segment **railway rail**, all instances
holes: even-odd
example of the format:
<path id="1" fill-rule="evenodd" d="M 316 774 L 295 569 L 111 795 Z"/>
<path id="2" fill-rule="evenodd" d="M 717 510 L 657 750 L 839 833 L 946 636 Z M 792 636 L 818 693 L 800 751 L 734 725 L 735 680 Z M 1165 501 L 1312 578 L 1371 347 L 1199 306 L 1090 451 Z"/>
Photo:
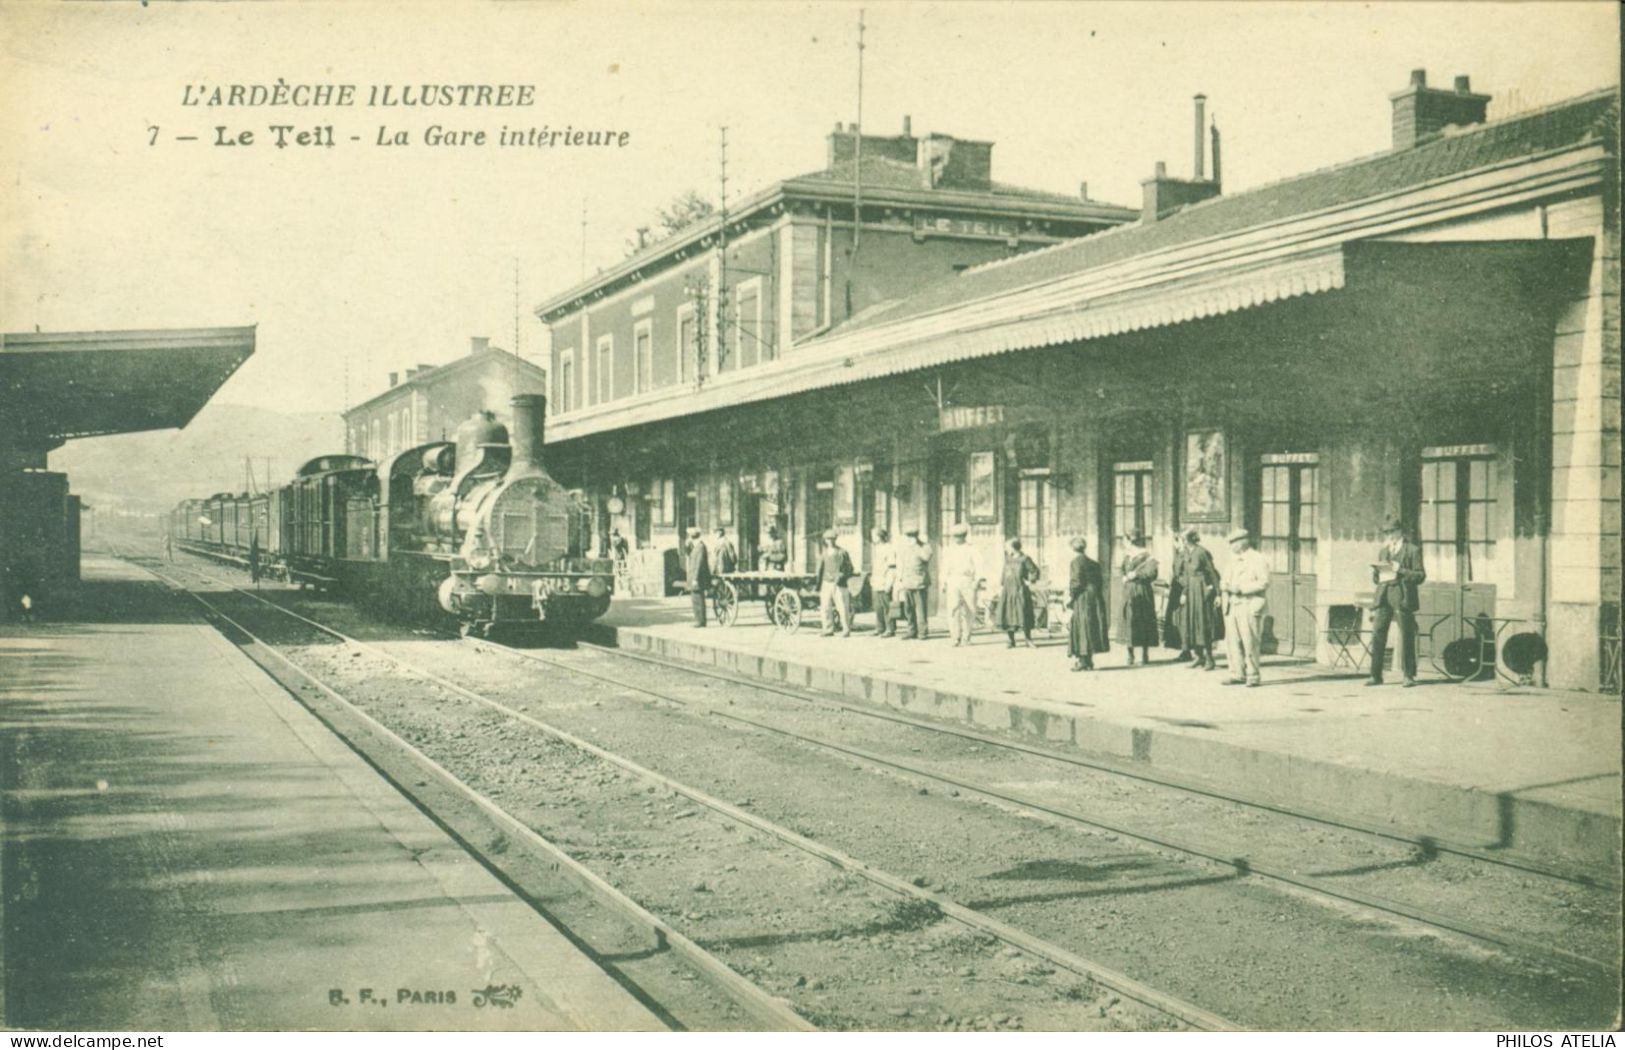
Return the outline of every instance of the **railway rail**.
<path id="1" fill-rule="evenodd" d="M 576 642 L 578 648 L 689 675 L 716 680 L 877 721 L 888 722 L 1073 767 L 1095 771 L 1241 807 L 1396 843 L 1415 849 L 1424 859 L 1443 853 L 1486 864 L 1583 886 L 1618 892 L 1622 885 L 1614 872 L 1589 872 L 1452 841 L 1448 836 L 1385 827 L 1338 815 L 1257 799 L 1217 789 L 1149 768 L 1136 768 L 1101 758 L 1062 751 L 875 707 L 848 702 L 832 694 L 786 686 L 717 669 L 581 639 Z M 489 642 L 481 643 L 518 657 L 546 660 L 527 650 Z"/>
<path id="2" fill-rule="evenodd" d="M 1482 924 L 1371 894 L 1334 886 L 1327 881 L 1256 863 L 1245 858 L 1164 834 L 1101 820 L 1028 795 L 953 776 L 870 750 L 846 745 L 764 720 L 708 707 L 705 715 L 793 739 L 804 745 L 831 751 L 1076 825 L 1104 831 L 1252 877 L 1276 882 L 1330 901 L 1347 903 L 1496 948 L 1552 960 L 1606 974 L 1617 970 L 1617 963 L 1595 958 Z M 479 643 L 510 656 L 541 663 L 686 707 L 693 705 L 662 690 L 517 648 Z M 923 730 L 965 737 L 993 747 L 1011 747 L 1010 743 L 980 734 L 970 734 L 921 721 L 880 714 L 849 704 L 829 705 L 851 713 L 901 722 Z M 630 655 L 614 648 L 581 643 L 597 652 L 647 661 L 665 670 L 711 677 L 711 673 L 674 662 Z M 1594 880 L 1568 872 L 1543 871 L 1512 862 L 1511 867 L 1590 886 Z M 1069 764 L 1102 767 L 1041 749 L 1015 745 L 1024 753 Z M 1451 852 L 1488 863 L 1502 863 L 1477 851 L 1456 847 Z M 1328 819 L 1309 817 L 1280 807 L 1265 807 L 1276 813 L 1328 824 Z M 827 701 L 779 689 L 771 691 L 818 704 Z M 1240 805 L 1260 805 L 1211 792 L 1203 794 Z M 715 676 L 753 689 L 757 683 L 732 676 Z M 1423 855 L 1440 848 L 1425 840 L 1416 843 Z"/>
<path id="3" fill-rule="evenodd" d="M 793 740 L 798 745 L 878 766 L 1060 823 L 1102 831 L 1229 871 L 1234 877 L 1256 877 L 1329 902 L 1347 904 L 1510 953 L 1545 959 L 1565 968 L 1611 974 L 1617 965 L 1484 924 L 1342 887 L 1155 832 L 1106 821 L 1038 798 L 805 732 L 768 719 L 747 716 L 676 697 L 670 674 L 721 681 L 752 691 L 788 697 L 800 702 L 1022 754 L 1029 757 L 1147 781 L 1163 787 L 1412 846 L 1424 862 L 1440 853 L 1595 888 L 1602 880 L 1586 873 L 1542 869 L 1527 862 L 1484 854 L 1482 850 L 1384 829 L 1366 828 L 1336 819 L 1223 795 L 1202 788 L 967 730 L 944 726 L 697 666 L 581 642 L 581 647 L 597 657 L 625 660 L 659 670 L 664 677 L 655 685 L 583 666 L 580 661 L 468 639 L 463 645 L 550 667 L 753 730 Z M 945 915 L 1091 978 L 1141 1003 L 1154 1004 L 1196 1028 L 1226 1026 L 1226 1020 L 1181 1001 L 1168 1010 L 1165 996 L 1123 974 L 1036 938 L 828 847 L 612 753 L 570 733 L 486 697 L 257 594 L 241 593 L 344 641 L 374 651 L 400 667 L 653 781 L 721 814 L 824 859 L 889 890 L 933 905 Z"/>
<path id="4" fill-rule="evenodd" d="M 667 922 L 646 909 L 547 838 L 506 811 L 501 806 L 282 653 L 216 605 L 160 570 L 142 565 L 154 577 L 197 602 L 212 620 L 226 627 L 238 643 L 252 645 L 257 663 L 273 662 L 316 691 L 361 726 L 409 759 L 413 767 L 433 777 L 437 784 L 473 806 L 495 826 L 535 852 L 565 878 L 596 898 L 645 935 L 650 950 L 671 952 L 735 1003 L 757 1025 L 775 1030 L 812 1031 L 816 1029 L 781 1000 L 767 994 Z M 436 806 L 386 766 L 363 738 L 311 704 L 296 690 L 293 695 L 420 810 L 442 826 L 447 826 Z M 478 860 L 508 882 L 501 860 L 471 843 L 467 836 L 448 828 Z M 526 901 L 534 907 L 537 903 L 526 895 Z M 192 570 L 193 575 L 216 579 Z"/>
<path id="5" fill-rule="evenodd" d="M 340 641 L 352 649 L 376 655 L 412 675 L 530 727 L 572 747 L 840 869 L 892 894 L 925 904 L 953 922 L 1083 977 L 1186 1027 L 1204 1030 L 1236 1030 L 1236 1023 L 1062 947 L 973 910 L 942 895 L 649 768 L 459 684 L 388 651 L 212 575 L 188 568 L 186 573 L 220 584 Z M 647 911 L 407 741 L 270 645 L 216 605 L 161 571 L 144 565 L 152 575 L 182 590 L 209 611 L 210 615 L 261 647 L 336 704 L 485 812 L 489 817 L 562 865 L 573 879 L 601 893 L 610 904 L 650 930 L 661 947 L 669 947 L 734 996 L 751 1015 L 773 1028 L 806 1029 L 812 1027 L 778 1000 L 767 995 L 664 920 Z M 366 758 L 368 753 L 345 737 Z"/>

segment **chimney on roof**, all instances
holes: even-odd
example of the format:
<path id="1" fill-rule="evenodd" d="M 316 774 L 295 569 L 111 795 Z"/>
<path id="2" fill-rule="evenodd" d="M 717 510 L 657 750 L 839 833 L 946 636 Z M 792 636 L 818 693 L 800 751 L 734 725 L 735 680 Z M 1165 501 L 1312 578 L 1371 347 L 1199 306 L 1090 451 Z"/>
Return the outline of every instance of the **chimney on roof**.
<path id="1" fill-rule="evenodd" d="M 905 136 L 911 136 L 911 115 L 903 115 L 902 134 Z"/>
<path id="2" fill-rule="evenodd" d="M 900 135 L 874 135 L 866 134 L 862 136 L 862 152 L 865 158 L 883 157 L 906 164 L 911 164 L 915 162 L 916 144 L 911 132 L 911 120 L 905 116 L 903 130 Z M 834 131 L 828 136 L 828 150 L 827 169 L 834 169 L 837 165 L 852 161 L 855 155 L 858 135 L 858 125 L 854 123 L 843 125 L 837 121 Z"/>
<path id="3" fill-rule="evenodd" d="M 1490 96 L 1470 91 L 1470 78 L 1464 75 L 1455 77 L 1453 89 L 1432 88 L 1427 86 L 1425 68 L 1411 71 L 1409 85 L 1402 91 L 1391 95 L 1393 148 L 1397 150 L 1411 148 L 1437 137 L 1447 126 L 1466 126 L 1485 123 Z"/>
<path id="4" fill-rule="evenodd" d="M 1080 181 L 1079 186 L 1079 197 L 1084 200 L 1088 200 L 1088 185 L 1087 181 Z"/>
<path id="5" fill-rule="evenodd" d="M 1205 102 L 1207 97 L 1203 94 L 1199 93 L 1194 96 L 1194 150 L 1193 179 L 1200 180 L 1205 179 L 1204 145 L 1205 121 Z"/>
<path id="6" fill-rule="evenodd" d="M 1153 177 L 1142 181 L 1143 196 L 1141 222 L 1149 224 L 1183 207 L 1219 195 L 1217 129 L 1214 129 L 1214 178 L 1204 178 L 1203 136 L 1205 120 L 1205 95 L 1194 95 L 1195 112 L 1195 149 L 1194 158 L 1195 178 L 1181 179 L 1168 176 L 1166 164 L 1160 160 L 1156 163 Z"/>
<path id="7" fill-rule="evenodd" d="M 488 349 L 490 341 L 489 337 L 471 337 L 471 355 L 480 353 Z"/>
<path id="8" fill-rule="evenodd" d="M 392 388 L 397 385 L 399 378 L 399 373 L 393 371 L 388 373 L 388 377 L 389 387 Z"/>
<path id="9" fill-rule="evenodd" d="M 986 190 L 991 187 L 991 153 L 994 143 L 959 139 L 947 134 L 934 133 L 918 138 L 915 161 L 922 188 L 960 188 Z"/>

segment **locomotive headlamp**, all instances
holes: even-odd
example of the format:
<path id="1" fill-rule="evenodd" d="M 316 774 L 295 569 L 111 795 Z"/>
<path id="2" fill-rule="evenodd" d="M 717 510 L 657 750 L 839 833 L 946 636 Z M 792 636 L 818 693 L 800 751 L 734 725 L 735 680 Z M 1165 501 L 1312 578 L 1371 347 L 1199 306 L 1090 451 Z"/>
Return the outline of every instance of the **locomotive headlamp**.
<path id="1" fill-rule="evenodd" d="M 589 592 L 592 581 L 592 579 L 586 576 L 578 578 L 575 582 L 575 586 L 578 591 L 583 592 Z"/>
<path id="2" fill-rule="evenodd" d="M 593 576 L 588 583 L 587 591 L 593 598 L 601 598 L 607 595 L 610 591 L 610 585 L 607 579 L 601 576 Z"/>
<path id="3" fill-rule="evenodd" d="M 483 594 L 494 596 L 504 592 L 505 586 L 503 578 L 496 573 L 481 575 L 476 581 L 476 586 Z"/>

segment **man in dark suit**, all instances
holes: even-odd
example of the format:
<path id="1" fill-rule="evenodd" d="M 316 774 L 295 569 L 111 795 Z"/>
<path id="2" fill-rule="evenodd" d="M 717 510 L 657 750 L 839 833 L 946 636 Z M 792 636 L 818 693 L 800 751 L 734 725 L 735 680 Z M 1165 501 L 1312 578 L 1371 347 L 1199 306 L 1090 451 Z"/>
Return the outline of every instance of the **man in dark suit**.
<path id="1" fill-rule="evenodd" d="M 695 626 L 704 628 L 707 623 L 706 600 L 711 581 L 711 571 L 707 546 L 701 538 L 701 530 L 696 526 L 688 529 L 689 541 L 685 559 L 686 587 L 690 593 Z"/>
<path id="2" fill-rule="evenodd" d="M 1402 526 L 1398 518 L 1390 517 L 1383 527 L 1385 542 L 1373 562 L 1372 579 L 1377 588 L 1373 604 L 1375 611 L 1372 634 L 1370 686 L 1382 684 L 1389 626 L 1396 618 L 1399 623 L 1399 661 L 1405 687 L 1414 687 L 1417 670 L 1416 644 L 1417 632 L 1416 611 L 1419 606 L 1418 587 L 1426 578 L 1420 547 L 1406 540 Z"/>

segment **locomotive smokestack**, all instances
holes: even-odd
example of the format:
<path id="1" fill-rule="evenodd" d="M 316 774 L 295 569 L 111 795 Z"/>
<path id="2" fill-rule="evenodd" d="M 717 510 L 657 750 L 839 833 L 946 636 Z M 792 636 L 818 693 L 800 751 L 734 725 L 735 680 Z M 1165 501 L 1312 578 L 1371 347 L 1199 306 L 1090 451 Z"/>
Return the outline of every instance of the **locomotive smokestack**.
<path id="1" fill-rule="evenodd" d="M 525 474 L 542 473 L 541 454 L 544 432 L 545 396 L 538 394 L 518 394 L 511 399 L 512 424 L 510 434 L 511 456 L 509 478 Z"/>

